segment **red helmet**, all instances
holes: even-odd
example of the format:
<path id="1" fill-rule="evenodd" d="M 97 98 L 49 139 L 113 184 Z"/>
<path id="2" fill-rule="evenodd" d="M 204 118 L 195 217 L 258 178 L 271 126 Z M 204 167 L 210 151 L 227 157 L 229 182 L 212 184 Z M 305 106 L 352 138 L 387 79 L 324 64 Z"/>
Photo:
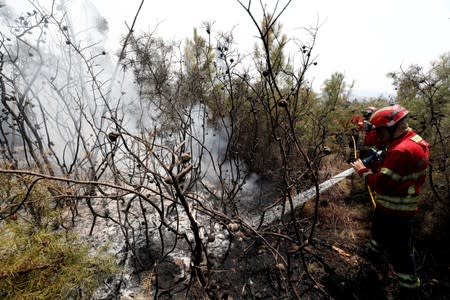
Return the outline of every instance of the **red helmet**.
<path id="1" fill-rule="evenodd" d="M 377 128 L 385 127 L 390 128 L 406 117 L 409 113 L 409 111 L 403 107 L 399 105 L 394 105 L 392 106 L 384 107 L 374 112 L 370 119 L 370 123 L 374 125 L 376 129 Z"/>

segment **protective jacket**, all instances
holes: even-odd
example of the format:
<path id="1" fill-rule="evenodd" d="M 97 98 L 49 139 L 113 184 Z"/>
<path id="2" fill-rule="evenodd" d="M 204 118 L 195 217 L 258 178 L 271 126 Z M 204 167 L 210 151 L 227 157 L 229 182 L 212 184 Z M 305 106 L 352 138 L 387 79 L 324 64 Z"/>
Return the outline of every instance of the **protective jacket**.
<path id="1" fill-rule="evenodd" d="M 359 170 L 359 174 L 364 176 L 366 182 L 375 193 L 375 200 L 378 208 L 386 213 L 408 216 L 412 216 L 418 213 L 419 196 L 421 188 L 426 178 L 426 170 L 429 164 L 429 144 L 412 130 L 408 129 L 405 134 L 395 139 L 387 148 L 387 155 L 382 164 L 379 172 L 373 173 L 370 169 L 366 168 Z"/>

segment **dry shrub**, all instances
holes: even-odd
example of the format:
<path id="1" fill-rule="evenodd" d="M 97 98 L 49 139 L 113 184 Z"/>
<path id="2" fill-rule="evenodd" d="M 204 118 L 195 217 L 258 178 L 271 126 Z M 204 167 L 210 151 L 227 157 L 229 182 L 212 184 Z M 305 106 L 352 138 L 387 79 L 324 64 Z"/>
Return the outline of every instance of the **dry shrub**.
<path id="1" fill-rule="evenodd" d="M 422 246 L 432 251 L 437 262 L 446 264 L 450 264 L 450 258 L 448 258 L 448 253 L 450 253 L 450 247 L 447 241 L 450 240 L 450 222 L 449 213 L 450 215 L 449 207 L 442 203 L 438 202 L 428 204 L 422 208 L 421 213 L 418 218 L 419 225 L 418 223 L 416 227 L 418 231 L 416 239 Z"/>

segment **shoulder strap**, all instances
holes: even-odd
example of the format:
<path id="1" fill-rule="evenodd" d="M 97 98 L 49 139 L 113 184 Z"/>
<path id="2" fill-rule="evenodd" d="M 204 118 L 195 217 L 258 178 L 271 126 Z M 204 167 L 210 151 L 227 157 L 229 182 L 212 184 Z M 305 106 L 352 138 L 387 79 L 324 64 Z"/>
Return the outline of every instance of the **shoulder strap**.
<path id="1" fill-rule="evenodd" d="M 424 140 L 423 139 L 423 138 L 417 134 L 414 135 L 414 136 L 410 138 L 413 141 L 418 144 L 422 146 L 428 147 L 430 145 Z"/>

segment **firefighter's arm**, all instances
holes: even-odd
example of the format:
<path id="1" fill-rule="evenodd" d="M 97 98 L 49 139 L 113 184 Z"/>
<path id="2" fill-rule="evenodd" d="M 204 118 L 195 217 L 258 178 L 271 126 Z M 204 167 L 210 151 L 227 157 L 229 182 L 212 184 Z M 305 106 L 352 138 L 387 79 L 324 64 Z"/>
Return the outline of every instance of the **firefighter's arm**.
<path id="1" fill-rule="evenodd" d="M 361 159 L 359 159 L 351 163 L 352 166 L 358 174 L 363 177 L 365 182 L 369 187 L 374 188 L 375 188 L 376 179 L 374 182 L 374 177 L 378 177 L 379 173 L 373 173 L 373 172 L 369 167 L 365 166 Z"/>
<path id="2" fill-rule="evenodd" d="M 408 164 L 403 153 L 399 151 L 391 151 L 383 162 L 379 171 L 375 172 L 362 172 L 362 175 L 365 179 L 366 184 L 370 186 L 373 191 L 384 194 L 390 194 L 398 188 L 399 182 L 395 180 L 390 176 L 386 175 L 383 170 L 390 170 L 396 173 L 401 174 L 402 168 L 408 167 Z"/>

